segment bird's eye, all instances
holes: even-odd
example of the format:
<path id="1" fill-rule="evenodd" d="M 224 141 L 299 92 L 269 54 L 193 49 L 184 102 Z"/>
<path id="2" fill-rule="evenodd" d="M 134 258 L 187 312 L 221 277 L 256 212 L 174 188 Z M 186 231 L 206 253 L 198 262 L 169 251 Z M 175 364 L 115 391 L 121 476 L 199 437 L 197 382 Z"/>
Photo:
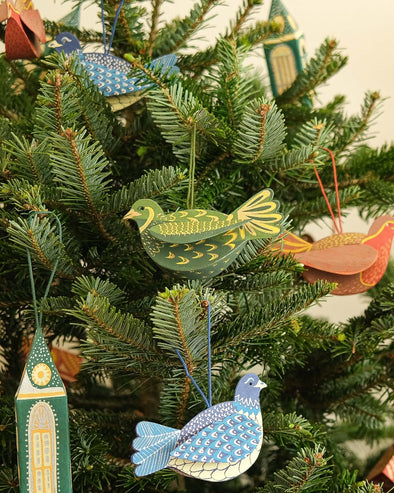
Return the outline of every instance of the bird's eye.
<path id="1" fill-rule="evenodd" d="M 140 208 L 139 206 L 139 211 L 144 211 L 145 209 L 144 205 L 143 207 L 142 205 Z"/>
<path id="2" fill-rule="evenodd" d="M 250 380 L 249 385 L 253 385 L 253 382 L 251 381 Z"/>

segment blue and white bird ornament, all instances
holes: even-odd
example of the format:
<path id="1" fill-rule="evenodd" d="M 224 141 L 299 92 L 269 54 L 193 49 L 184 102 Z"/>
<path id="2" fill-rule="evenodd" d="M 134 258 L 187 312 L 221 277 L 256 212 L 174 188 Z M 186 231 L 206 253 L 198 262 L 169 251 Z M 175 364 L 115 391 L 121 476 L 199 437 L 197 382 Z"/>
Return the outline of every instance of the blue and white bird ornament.
<path id="1" fill-rule="evenodd" d="M 76 53 L 81 63 L 87 71 L 90 78 L 105 96 L 115 112 L 133 104 L 144 96 L 144 91 L 154 84 L 150 81 L 144 80 L 144 77 L 127 77 L 133 68 L 132 64 L 109 53 L 111 48 L 117 21 L 123 2 L 122 0 L 117 10 L 115 18 L 110 41 L 107 47 L 106 43 L 104 22 L 103 18 L 103 35 L 104 53 L 94 52 L 83 52 L 79 41 L 75 35 L 69 32 L 63 32 L 57 35 L 48 45 L 59 53 L 63 51 L 67 56 L 72 53 Z M 169 76 L 180 71 L 176 65 L 177 56 L 173 54 L 168 54 L 153 60 L 153 61 L 145 67 L 153 71 L 160 71 L 160 75 L 164 75 Z"/>
<path id="2" fill-rule="evenodd" d="M 139 477 L 150 474 L 165 468 L 169 468 L 183 475 L 207 481 L 218 482 L 230 480 L 238 476 L 251 467 L 258 457 L 262 445 L 263 429 L 259 397 L 260 391 L 267 386 L 254 373 L 248 373 L 241 378 L 237 385 L 234 400 L 220 403 L 209 407 L 197 415 L 180 430 L 154 423 L 145 421 L 138 423 L 136 428 L 137 436 L 133 442 L 134 453 L 131 458 L 135 466 L 135 475 Z"/>

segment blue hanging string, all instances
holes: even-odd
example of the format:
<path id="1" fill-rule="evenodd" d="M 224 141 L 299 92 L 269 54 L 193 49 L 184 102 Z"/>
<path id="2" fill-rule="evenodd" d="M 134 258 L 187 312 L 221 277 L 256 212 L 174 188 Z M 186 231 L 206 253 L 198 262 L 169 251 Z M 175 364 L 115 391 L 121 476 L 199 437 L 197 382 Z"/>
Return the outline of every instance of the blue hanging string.
<path id="1" fill-rule="evenodd" d="M 107 52 L 106 47 L 106 35 L 105 24 L 104 11 L 104 7 L 103 0 L 101 0 L 101 19 L 102 25 L 103 37 L 104 53 L 106 53 Z"/>
<path id="2" fill-rule="evenodd" d="M 125 0 L 121 0 L 115 15 L 112 31 L 108 47 L 107 53 L 109 53 L 112 46 L 112 44 L 114 36 L 117 23 L 120 12 Z"/>
<path id="3" fill-rule="evenodd" d="M 210 405 L 205 395 L 198 385 L 194 378 L 192 376 L 189 372 L 187 366 L 180 353 L 178 349 L 174 348 L 174 350 L 181 362 L 184 368 L 186 375 L 191 381 L 195 387 L 196 389 L 200 394 L 208 407 L 210 407 Z"/>
<path id="4" fill-rule="evenodd" d="M 212 406 L 212 396 L 211 373 L 211 305 L 208 301 L 208 309 L 207 313 L 208 317 L 208 396 L 208 400 L 207 398 L 195 380 L 189 372 L 187 366 L 178 349 L 174 348 L 174 350 L 182 364 L 184 368 L 186 375 L 191 381 L 196 389 L 202 397 L 208 408 Z"/>
<path id="5" fill-rule="evenodd" d="M 212 391 L 211 376 L 212 378 L 211 369 L 211 304 L 212 303 L 208 302 L 208 313 L 207 311 L 208 319 L 208 391 L 209 407 L 213 406 L 212 405 Z"/>
<path id="6" fill-rule="evenodd" d="M 30 251 L 27 248 L 27 257 L 29 272 L 33 303 L 33 307 L 34 311 L 37 330 L 42 330 L 42 320 L 43 316 L 42 309 L 39 313 L 37 300 L 35 286 L 32 263 Z M 59 262 L 59 258 L 57 258 L 54 263 L 45 291 L 44 295 L 41 300 L 41 304 L 45 301 L 48 295 Z M 58 235 L 60 244 L 62 243 L 62 230 L 61 223 L 58 217 L 51 211 L 39 211 L 33 213 L 28 222 L 30 227 L 32 222 L 32 216 L 39 214 L 53 214 L 58 224 L 59 231 Z"/>

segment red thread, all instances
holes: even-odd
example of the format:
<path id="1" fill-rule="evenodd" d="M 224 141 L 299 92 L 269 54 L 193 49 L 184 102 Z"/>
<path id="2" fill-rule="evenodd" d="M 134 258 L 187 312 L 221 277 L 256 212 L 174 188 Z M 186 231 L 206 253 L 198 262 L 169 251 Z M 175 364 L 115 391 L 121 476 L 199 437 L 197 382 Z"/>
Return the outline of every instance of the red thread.
<path id="1" fill-rule="evenodd" d="M 329 153 L 332 161 L 334 180 L 336 195 L 338 213 L 339 227 L 338 227 L 334 213 L 326 193 L 325 192 L 324 187 L 318 172 L 314 165 L 314 171 L 316 176 L 323 196 L 325 200 L 329 210 L 331 216 L 333 221 L 333 224 L 338 234 L 342 233 L 343 231 L 341 216 L 340 201 L 339 196 L 339 192 L 336 168 L 335 158 L 333 153 L 330 149 L 326 148 L 319 148 Z"/>

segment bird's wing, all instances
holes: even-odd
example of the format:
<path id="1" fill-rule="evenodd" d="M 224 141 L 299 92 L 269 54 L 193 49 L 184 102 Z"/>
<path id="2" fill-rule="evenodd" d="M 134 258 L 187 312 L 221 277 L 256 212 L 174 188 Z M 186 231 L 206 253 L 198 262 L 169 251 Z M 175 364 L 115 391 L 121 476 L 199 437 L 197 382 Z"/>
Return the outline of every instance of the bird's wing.
<path id="1" fill-rule="evenodd" d="M 360 273 L 370 267 L 376 260 L 378 255 L 376 250 L 368 245 L 360 244 L 354 245 L 345 245 L 329 248 L 317 250 L 311 250 L 307 252 L 299 253 L 294 254 L 297 260 L 307 266 L 327 272 L 343 275 L 351 275 Z"/>
<path id="2" fill-rule="evenodd" d="M 235 413 L 228 416 L 222 420 L 211 424 L 202 429 L 195 435 L 182 443 L 172 451 L 171 457 L 195 462 L 214 463 L 235 463 L 245 458 L 253 452 L 260 443 L 262 436 L 262 428 L 254 421 L 241 414 Z"/>
<path id="3" fill-rule="evenodd" d="M 84 53 L 84 57 L 87 62 L 91 62 L 106 68 L 106 69 L 118 71 L 122 73 L 126 78 L 128 73 L 132 70 L 132 65 L 125 60 L 115 56 L 108 53 L 90 52 Z"/>
<path id="4" fill-rule="evenodd" d="M 227 215 L 216 211 L 196 210 L 184 210 L 166 216 L 165 220 L 149 228 L 149 232 L 158 239 L 167 242 L 183 244 L 186 243 L 191 243 L 209 238 L 241 226 L 248 221 L 240 220 L 235 219 L 233 215 Z"/>
<path id="5" fill-rule="evenodd" d="M 246 221 L 243 233 L 246 239 L 270 237 L 277 235 L 281 232 L 281 227 L 282 215 L 278 211 L 279 203 L 273 199 L 273 193 L 271 189 L 264 189 L 253 196 L 234 212 L 234 216 L 240 221 Z"/>

